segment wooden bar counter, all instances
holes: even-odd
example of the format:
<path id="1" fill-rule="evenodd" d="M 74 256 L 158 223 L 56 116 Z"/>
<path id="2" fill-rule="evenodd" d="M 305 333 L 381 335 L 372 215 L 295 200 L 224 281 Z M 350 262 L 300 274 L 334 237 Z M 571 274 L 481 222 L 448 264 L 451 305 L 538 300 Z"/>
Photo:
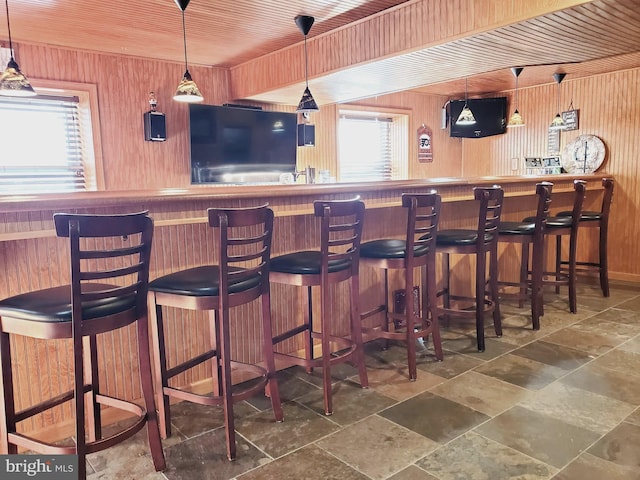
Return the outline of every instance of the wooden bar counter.
<path id="1" fill-rule="evenodd" d="M 601 180 L 605 175 L 592 174 L 579 176 L 565 175 L 427 179 L 370 183 L 337 184 L 197 187 L 182 189 L 6 196 L 0 196 L 0 252 L 3 268 L 0 277 L 0 294 L 2 298 L 35 289 L 59 285 L 68 282 L 69 272 L 65 240 L 56 238 L 52 218 L 55 212 L 90 213 L 121 213 L 148 210 L 155 223 L 151 278 L 182 269 L 211 262 L 215 247 L 206 218 L 207 207 L 244 207 L 269 203 L 276 215 L 273 255 L 316 247 L 318 238 L 318 226 L 312 214 L 312 202 L 317 199 L 344 199 L 359 195 L 367 207 L 364 240 L 404 235 L 405 213 L 400 204 L 400 193 L 436 190 L 442 195 L 441 228 L 469 226 L 477 222 L 477 210 L 472 195 L 472 186 L 498 184 L 505 189 L 504 219 L 519 219 L 534 212 L 535 183 L 544 180 L 554 183 L 552 210 L 556 211 L 572 206 L 573 179 L 581 178 L 587 181 L 586 209 L 597 209 Z M 18 368 L 14 378 L 17 384 L 17 409 L 69 389 L 71 357 L 70 342 L 59 341 L 49 342 L 13 337 L 12 346 Z M 134 350 L 135 329 L 126 328 L 100 338 L 102 388 L 107 392 L 116 392 L 134 400 L 141 397 L 137 383 L 126 383 L 118 373 L 122 368 L 134 369 L 136 363 L 121 365 L 122 361 L 131 357 L 129 350 Z M 168 310 L 166 331 L 172 338 L 173 351 L 168 352 L 169 363 L 173 364 L 204 350 L 209 334 L 202 314 Z M 246 342 L 244 338 L 259 338 L 258 303 L 236 309 L 232 314 L 232 347 L 235 359 L 251 362 L 261 358 L 259 343 Z M 272 285 L 272 305 L 275 334 L 297 324 L 306 303 L 302 289 L 280 285 Z M 63 438 L 70 433 L 62 428 L 70 419 L 71 410 L 65 405 L 22 425 L 24 430 L 41 432 L 44 438 Z M 382 290 L 380 273 L 370 269 L 360 269 L 361 311 L 379 303 Z M 211 368 L 199 367 L 176 378 L 176 382 L 206 391 Z M 347 325 L 346 289 L 337 288 L 334 314 L 339 318 L 337 334 L 347 334 L 340 328 Z M 511 272 L 516 264 L 506 252 L 501 261 L 501 268 Z M 292 339 L 278 348 L 294 352 L 302 347 Z M 597 247 L 588 238 L 580 247 L 581 255 Z M 460 276 L 465 276 L 470 265 L 460 265 Z"/>

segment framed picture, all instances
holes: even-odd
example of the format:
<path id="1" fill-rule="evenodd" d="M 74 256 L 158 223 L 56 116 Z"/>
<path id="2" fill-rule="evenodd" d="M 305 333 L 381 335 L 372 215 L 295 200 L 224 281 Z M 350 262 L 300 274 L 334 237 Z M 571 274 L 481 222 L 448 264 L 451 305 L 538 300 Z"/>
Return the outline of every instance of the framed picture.
<path id="1" fill-rule="evenodd" d="M 579 110 L 575 109 L 575 110 L 564 111 L 561 115 L 566 125 L 564 129 L 566 131 L 577 130 L 579 127 Z"/>

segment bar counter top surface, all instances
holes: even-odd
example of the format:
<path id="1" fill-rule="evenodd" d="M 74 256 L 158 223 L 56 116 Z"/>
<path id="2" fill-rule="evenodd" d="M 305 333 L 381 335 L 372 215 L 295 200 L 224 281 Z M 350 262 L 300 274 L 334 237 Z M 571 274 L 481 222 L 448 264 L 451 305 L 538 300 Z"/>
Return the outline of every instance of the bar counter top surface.
<path id="1" fill-rule="evenodd" d="M 495 184 L 506 186 L 517 184 L 530 185 L 540 181 L 565 182 L 580 178 L 589 181 L 599 180 L 608 175 L 600 173 L 576 175 L 563 174 L 538 176 L 526 175 L 510 176 L 460 177 L 448 177 L 376 182 L 320 184 L 222 185 L 199 185 L 188 188 L 169 188 L 150 190 L 102 191 L 17 195 L 8 195 L 0 196 L 0 212 L 21 212 L 45 210 L 57 210 L 65 208 L 85 208 L 130 205 L 143 203 L 150 204 L 190 201 L 207 201 L 250 199 L 289 198 L 313 195 L 318 196 L 348 194 L 348 195 L 400 190 L 445 189 Z M 459 200 L 455 198 L 448 201 Z"/>

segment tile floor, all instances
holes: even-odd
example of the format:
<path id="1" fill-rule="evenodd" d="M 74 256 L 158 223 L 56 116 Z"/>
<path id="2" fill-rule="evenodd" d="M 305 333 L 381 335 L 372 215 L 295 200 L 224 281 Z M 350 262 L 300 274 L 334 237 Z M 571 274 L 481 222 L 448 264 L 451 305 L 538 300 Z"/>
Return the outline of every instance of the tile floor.
<path id="1" fill-rule="evenodd" d="M 90 479 L 183 480 L 270 480 L 388 479 L 393 480 L 490 480 L 513 479 L 540 480 L 639 480 L 640 472 L 640 287 L 616 284 L 609 298 L 602 298 L 597 287 L 581 286 L 579 293 L 579 313 L 570 315 L 565 297 L 547 293 L 541 331 L 531 331 L 528 310 L 503 303 L 504 337 L 497 339 L 491 325 L 487 327 L 487 348 L 483 354 L 476 351 L 474 334 L 469 325 L 452 324 L 443 328 L 445 360 L 436 363 L 431 350 L 422 349 L 417 382 L 407 381 L 404 348 L 396 345 L 383 352 L 375 342 L 366 346 L 370 389 L 360 389 L 355 369 L 345 364 L 335 370 L 334 415 L 324 416 L 319 376 L 295 368 L 280 372 L 279 385 L 284 404 L 285 422 L 275 424 L 267 398 L 255 398 L 236 405 L 238 457 L 234 462 L 226 461 L 221 409 L 181 403 L 173 408 L 174 436 L 164 441 L 167 464 L 166 472 L 154 472 L 142 432 L 126 443 L 89 457 Z"/>

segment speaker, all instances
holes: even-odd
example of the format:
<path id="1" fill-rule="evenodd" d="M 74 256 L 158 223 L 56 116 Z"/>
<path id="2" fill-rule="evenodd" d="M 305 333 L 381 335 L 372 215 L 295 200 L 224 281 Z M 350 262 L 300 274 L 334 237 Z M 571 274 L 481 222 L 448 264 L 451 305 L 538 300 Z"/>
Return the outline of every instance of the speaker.
<path id="1" fill-rule="evenodd" d="M 165 114 L 160 112 L 150 111 L 143 114 L 144 122 L 144 136 L 146 141 L 166 141 L 166 129 Z"/>
<path id="2" fill-rule="evenodd" d="M 297 141 L 298 146 L 315 146 L 315 125 L 309 124 L 297 124 Z"/>

